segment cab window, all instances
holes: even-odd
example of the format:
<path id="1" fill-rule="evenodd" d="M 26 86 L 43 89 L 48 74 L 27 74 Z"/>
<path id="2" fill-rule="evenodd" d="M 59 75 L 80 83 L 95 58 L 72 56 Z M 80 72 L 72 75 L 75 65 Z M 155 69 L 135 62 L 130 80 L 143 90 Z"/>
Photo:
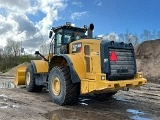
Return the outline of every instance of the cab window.
<path id="1" fill-rule="evenodd" d="M 73 41 L 74 37 L 74 31 L 72 30 L 64 30 L 64 39 L 63 43 L 69 43 Z"/>
<path id="2" fill-rule="evenodd" d="M 60 45 L 62 42 L 62 33 L 57 33 L 56 37 L 57 41 L 57 45 Z"/>

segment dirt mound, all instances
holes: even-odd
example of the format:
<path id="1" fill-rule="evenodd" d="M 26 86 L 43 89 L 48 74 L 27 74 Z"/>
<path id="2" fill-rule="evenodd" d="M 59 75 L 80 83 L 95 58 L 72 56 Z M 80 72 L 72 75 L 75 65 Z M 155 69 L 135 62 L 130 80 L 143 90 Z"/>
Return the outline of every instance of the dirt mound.
<path id="1" fill-rule="evenodd" d="M 23 66 L 29 65 L 28 64 L 28 62 L 24 62 L 26 63 L 23 63 L 11 69 L 5 73 L 1 74 L 3 75 L 8 76 L 15 76 L 16 68 L 16 67 Z"/>
<path id="2" fill-rule="evenodd" d="M 137 67 L 138 71 L 142 71 L 144 75 L 144 77 L 148 79 L 148 80 L 153 82 L 160 83 L 160 70 L 159 72 L 160 64 L 160 39 L 155 40 L 147 41 L 146 41 L 135 47 L 135 52 L 137 60 Z"/>

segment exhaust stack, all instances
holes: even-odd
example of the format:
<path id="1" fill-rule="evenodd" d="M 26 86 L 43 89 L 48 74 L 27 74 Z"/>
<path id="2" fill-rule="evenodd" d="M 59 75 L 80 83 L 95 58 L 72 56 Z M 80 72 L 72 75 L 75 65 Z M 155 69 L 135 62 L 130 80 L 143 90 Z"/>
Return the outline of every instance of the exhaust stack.
<path id="1" fill-rule="evenodd" d="M 87 35 L 89 38 L 93 38 L 93 33 L 94 25 L 91 23 L 89 27 L 88 26 Z"/>

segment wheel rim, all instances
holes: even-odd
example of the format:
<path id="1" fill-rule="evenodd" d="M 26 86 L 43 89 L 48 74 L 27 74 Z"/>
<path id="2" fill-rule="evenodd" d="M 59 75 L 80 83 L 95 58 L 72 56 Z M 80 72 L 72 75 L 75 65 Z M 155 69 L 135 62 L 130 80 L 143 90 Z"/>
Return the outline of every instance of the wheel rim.
<path id="1" fill-rule="evenodd" d="M 27 85 L 29 85 L 30 81 L 30 73 L 28 72 L 27 71 L 26 80 Z"/>
<path id="2" fill-rule="evenodd" d="M 54 94 L 58 96 L 60 93 L 60 81 L 58 77 L 54 77 L 52 83 L 52 90 Z"/>

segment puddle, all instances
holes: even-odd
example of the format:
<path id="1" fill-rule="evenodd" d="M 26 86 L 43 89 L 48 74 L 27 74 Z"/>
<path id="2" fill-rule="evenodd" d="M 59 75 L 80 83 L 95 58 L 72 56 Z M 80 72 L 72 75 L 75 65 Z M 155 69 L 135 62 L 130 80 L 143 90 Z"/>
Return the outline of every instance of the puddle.
<path id="1" fill-rule="evenodd" d="M 10 88 L 8 89 L 16 88 L 16 86 L 10 81 L 0 81 L 0 88 Z"/>
<path id="2" fill-rule="evenodd" d="M 106 120 L 106 117 L 98 116 L 98 115 L 96 116 L 95 114 L 87 112 L 84 112 L 72 110 L 63 109 L 61 110 L 56 110 L 52 112 L 47 115 L 49 119 L 50 120 Z"/>
<path id="3" fill-rule="evenodd" d="M 1 79 L 14 79 L 16 77 L 10 76 L 0 76 Z"/>
<path id="4" fill-rule="evenodd" d="M 1 94 L 0 96 L 0 100 L 2 98 L 6 98 L 8 97 L 4 94 Z"/>
<path id="5" fill-rule="evenodd" d="M 90 103 L 88 102 L 91 101 L 91 99 L 85 98 L 79 98 L 79 104 L 85 106 L 86 106 Z"/>
<path id="6" fill-rule="evenodd" d="M 127 109 L 127 112 L 137 115 L 137 114 L 144 115 L 145 113 L 137 110 L 131 109 Z"/>
<path id="7" fill-rule="evenodd" d="M 5 94 L 1 94 L 0 97 L 0 109 L 14 108 L 18 108 L 19 106 L 8 103 L 8 98 Z"/>
<path id="8" fill-rule="evenodd" d="M 131 114 L 130 116 L 131 120 L 151 120 L 153 119 L 149 118 L 150 115 L 141 111 L 133 109 L 127 109 L 127 112 Z"/>
<path id="9" fill-rule="evenodd" d="M 128 102 L 132 103 L 136 103 L 136 101 L 129 100 L 122 98 L 118 97 L 114 97 L 115 100 L 116 98 L 116 101 Z"/>
<path id="10" fill-rule="evenodd" d="M 12 105 L 8 103 L 4 102 L 0 102 L 0 109 L 15 108 L 19 108 L 18 107 L 17 105 Z"/>

